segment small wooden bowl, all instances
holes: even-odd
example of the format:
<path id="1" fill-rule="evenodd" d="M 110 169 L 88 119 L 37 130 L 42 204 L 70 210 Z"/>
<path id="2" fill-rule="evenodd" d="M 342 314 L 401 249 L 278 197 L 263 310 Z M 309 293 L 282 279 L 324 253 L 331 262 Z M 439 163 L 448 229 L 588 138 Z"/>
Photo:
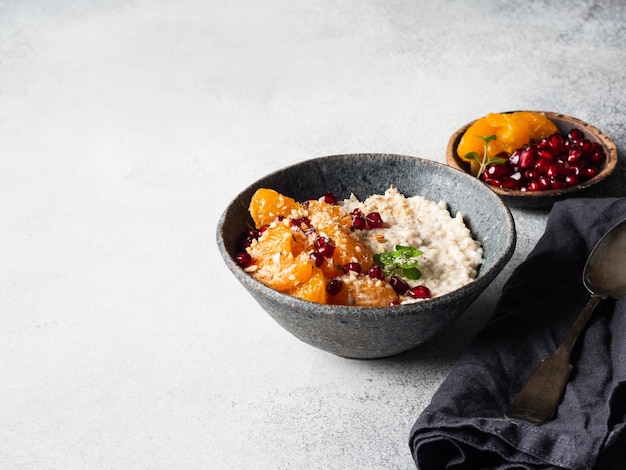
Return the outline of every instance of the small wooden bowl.
<path id="1" fill-rule="evenodd" d="M 562 134 L 566 134 L 573 128 L 577 128 L 584 132 L 587 139 L 599 143 L 603 148 L 607 158 L 605 163 L 598 175 L 578 185 L 562 189 L 530 192 L 505 189 L 486 184 L 491 189 L 502 198 L 504 202 L 513 207 L 536 208 L 543 208 L 551 206 L 555 202 L 573 196 L 579 197 L 584 195 L 591 187 L 595 187 L 605 180 L 615 169 L 618 161 L 617 147 L 612 140 L 595 127 L 579 119 L 558 113 L 540 111 L 553 122 Z M 446 160 L 448 165 L 469 174 L 471 169 L 469 163 L 459 158 L 456 151 L 461 138 L 465 132 L 475 121 L 472 121 L 463 126 L 450 137 L 446 153 Z"/>

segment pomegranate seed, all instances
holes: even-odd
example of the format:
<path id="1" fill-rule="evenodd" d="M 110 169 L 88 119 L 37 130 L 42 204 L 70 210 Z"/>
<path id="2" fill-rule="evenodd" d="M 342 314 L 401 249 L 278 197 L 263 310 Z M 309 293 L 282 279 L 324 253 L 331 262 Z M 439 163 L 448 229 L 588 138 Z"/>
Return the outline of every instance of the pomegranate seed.
<path id="1" fill-rule="evenodd" d="M 542 151 L 550 148 L 549 138 L 545 137 L 536 143 L 537 148 Z"/>
<path id="2" fill-rule="evenodd" d="M 383 225 L 383 221 L 381 216 L 380 213 L 376 212 L 372 212 L 368 214 L 367 213 L 366 219 L 367 225 L 371 228 L 381 228 Z"/>
<path id="3" fill-rule="evenodd" d="M 571 129 L 567 136 L 570 140 L 575 141 L 579 141 L 584 138 L 584 134 L 580 129 L 574 128 L 572 129 Z"/>
<path id="4" fill-rule="evenodd" d="M 582 145 L 579 147 L 581 150 L 582 155 L 586 155 L 588 156 L 592 154 L 594 150 L 595 150 L 592 142 L 586 139 L 582 141 Z"/>
<path id="5" fill-rule="evenodd" d="M 412 288 L 408 290 L 407 294 L 413 298 L 418 299 L 427 299 L 432 297 L 432 294 L 429 288 L 425 286 L 420 285 Z"/>
<path id="6" fill-rule="evenodd" d="M 390 284 L 396 292 L 400 294 L 404 294 L 410 287 L 404 280 L 399 277 L 394 275 L 390 278 L 389 282 Z"/>
<path id="7" fill-rule="evenodd" d="M 590 145 L 588 149 L 583 149 L 585 154 L 587 155 L 591 155 L 596 152 L 600 152 L 603 153 L 603 150 L 600 144 L 596 142 L 590 142 Z"/>
<path id="8" fill-rule="evenodd" d="M 550 179 L 546 176 L 545 175 L 541 175 L 537 180 L 539 186 L 541 190 L 545 190 L 550 189 L 551 185 L 550 183 Z"/>
<path id="9" fill-rule="evenodd" d="M 344 265 L 344 271 L 347 272 L 354 272 L 357 274 L 361 274 L 362 269 L 360 263 L 356 262 L 351 262 Z"/>
<path id="10" fill-rule="evenodd" d="M 236 254 L 235 260 L 240 267 L 242 268 L 246 268 L 252 264 L 252 257 L 248 253 L 244 251 L 245 252 L 240 252 Z"/>
<path id="11" fill-rule="evenodd" d="M 570 164 L 569 171 L 568 175 L 577 176 L 581 175 L 582 171 L 582 166 L 578 164 Z"/>
<path id="12" fill-rule="evenodd" d="M 323 264 L 325 259 L 323 255 L 318 252 L 312 252 L 309 256 L 309 258 L 313 261 L 315 266 L 320 268 Z"/>
<path id="13" fill-rule="evenodd" d="M 541 189 L 539 184 L 538 181 L 534 180 L 532 180 L 527 184 L 526 189 L 528 191 L 538 191 Z"/>
<path id="14" fill-rule="evenodd" d="M 357 230 L 363 230 L 367 228 L 367 224 L 366 219 L 362 216 L 355 216 L 352 220 L 351 229 L 352 231 Z"/>
<path id="15" fill-rule="evenodd" d="M 333 253 L 334 253 L 335 247 L 328 238 L 324 237 L 320 237 L 315 241 L 314 246 L 317 251 L 323 256 L 327 258 L 332 257 Z"/>
<path id="16" fill-rule="evenodd" d="M 337 198 L 334 194 L 330 192 L 326 192 L 319 200 L 328 204 L 335 205 L 339 202 Z"/>
<path id="17" fill-rule="evenodd" d="M 373 265 L 367 272 L 368 275 L 372 278 L 382 280 L 384 279 L 384 271 L 382 267 L 378 265 Z"/>
<path id="18" fill-rule="evenodd" d="M 502 186 L 502 180 L 498 178 L 484 178 L 483 181 L 493 186 L 500 187 Z"/>
<path id="19" fill-rule="evenodd" d="M 509 158 L 509 162 L 511 165 L 516 166 L 519 164 L 521 152 L 521 149 L 515 149 L 517 150 L 513 151 Z"/>
<path id="20" fill-rule="evenodd" d="M 541 174 L 546 173 L 550 165 L 551 158 L 539 158 L 535 164 L 534 168 L 537 173 Z"/>
<path id="21" fill-rule="evenodd" d="M 547 148 L 548 149 L 538 149 L 537 153 L 539 154 L 537 155 L 543 159 L 551 160 L 554 158 L 555 154 L 551 149 Z"/>
<path id="22" fill-rule="evenodd" d="M 505 175 L 510 169 L 510 164 L 506 163 L 500 164 L 490 164 L 486 166 L 483 175 L 487 175 L 491 178 L 499 178 Z"/>
<path id="23" fill-rule="evenodd" d="M 595 176 L 606 162 L 606 154 L 599 143 L 587 139 L 581 129 L 573 128 L 565 136 L 558 133 L 548 136 L 535 143 L 528 144 L 513 151 L 505 164 L 488 164 L 479 178 L 485 183 L 506 189 L 525 191 L 540 191 L 550 189 L 561 189 L 572 186 Z"/>
<path id="24" fill-rule="evenodd" d="M 605 157 L 604 152 L 600 151 L 599 151 L 592 153 L 590 160 L 592 164 L 599 167 L 600 166 L 604 163 L 605 159 Z"/>
<path id="25" fill-rule="evenodd" d="M 556 164 L 551 164 L 548 169 L 546 173 L 548 177 L 555 178 L 560 175 L 559 166 Z"/>
<path id="26" fill-rule="evenodd" d="M 580 161 L 583 155 L 583 150 L 579 147 L 572 147 L 571 149 L 570 147 L 568 154 L 567 161 L 571 163 L 575 163 Z"/>
<path id="27" fill-rule="evenodd" d="M 262 233 L 258 230 L 254 229 L 249 229 L 246 233 L 241 243 L 241 249 L 244 250 L 249 247 L 252 243 L 252 241 L 258 239 Z"/>
<path id="28" fill-rule="evenodd" d="M 564 141 L 562 136 L 560 134 L 554 133 L 556 134 L 553 134 L 548 137 L 548 141 L 549 147 L 555 151 L 555 152 L 559 152 L 562 149 Z"/>
<path id="29" fill-rule="evenodd" d="M 362 218 L 363 214 L 362 211 L 358 208 L 355 208 L 351 213 L 351 215 L 356 216 L 361 216 Z"/>
<path id="30" fill-rule="evenodd" d="M 331 244 L 328 244 L 318 247 L 318 251 L 323 257 L 328 258 L 332 257 L 335 249 L 335 246 Z"/>
<path id="31" fill-rule="evenodd" d="M 525 148 L 521 151 L 519 163 L 520 168 L 524 169 L 533 167 L 536 160 L 538 156 L 537 148 L 532 145 Z"/>
<path id="32" fill-rule="evenodd" d="M 504 189 L 516 190 L 520 190 L 520 186 L 519 182 L 510 178 L 506 178 L 508 179 L 503 180 L 500 186 Z"/>
<path id="33" fill-rule="evenodd" d="M 290 219 L 289 223 L 291 228 L 294 229 L 298 229 L 303 230 L 303 226 L 304 227 L 304 231 L 311 227 L 311 222 L 309 221 L 311 220 L 306 217 L 301 217 L 303 218 Z"/>
<path id="34" fill-rule="evenodd" d="M 330 281 L 329 282 L 326 287 L 326 290 L 329 295 L 334 296 L 338 294 L 341 290 L 343 286 L 343 282 L 339 279 L 334 279 Z"/>
<path id="35" fill-rule="evenodd" d="M 526 170 L 523 175 L 524 178 L 528 180 L 533 180 L 537 178 L 538 174 L 534 169 L 529 169 L 531 170 Z"/>
<path id="36" fill-rule="evenodd" d="M 395 300 L 390 302 L 389 306 L 397 306 L 401 304 L 399 301 Z"/>
<path id="37" fill-rule="evenodd" d="M 598 174 L 598 169 L 593 167 L 587 167 L 582 170 L 581 176 L 586 179 L 590 179 L 594 177 Z"/>

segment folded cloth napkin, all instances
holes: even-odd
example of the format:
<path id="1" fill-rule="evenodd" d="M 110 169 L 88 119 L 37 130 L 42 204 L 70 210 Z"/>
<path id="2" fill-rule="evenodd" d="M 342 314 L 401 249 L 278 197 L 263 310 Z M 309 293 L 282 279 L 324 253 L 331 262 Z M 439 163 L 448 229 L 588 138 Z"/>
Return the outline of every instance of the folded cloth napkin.
<path id="1" fill-rule="evenodd" d="M 626 300 L 602 300 L 576 343 L 572 357 L 574 367 L 562 401 L 553 419 L 542 425 L 534 425 L 523 421 L 506 419 L 502 414 L 540 361 L 555 350 L 591 296 L 582 282 L 582 273 L 587 257 L 601 236 L 626 216 L 626 198 L 581 198 L 557 202 L 550 211 L 545 232 L 524 262 L 515 269 L 505 285 L 492 317 L 470 343 L 412 428 L 409 445 L 418 470 L 452 469 L 626 469 Z"/>

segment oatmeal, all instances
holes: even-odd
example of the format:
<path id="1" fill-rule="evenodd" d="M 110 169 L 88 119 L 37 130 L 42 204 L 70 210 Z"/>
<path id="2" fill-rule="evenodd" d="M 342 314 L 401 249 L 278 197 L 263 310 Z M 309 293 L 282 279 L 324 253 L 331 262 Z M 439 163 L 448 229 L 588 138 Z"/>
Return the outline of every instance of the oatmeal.
<path id="1" fill-rule="evenodd" d="M 361 202 L 354 196 L 339 202 L 330 192 L 316 200 L 298 202 L 271 189 L 261 188 L 253 196 L 249 208 L 255 227 L 246 234 L 237 262 L 253 277 L 270 287 L 305 300 L 339 305 L 382 306 L 421 301 L 448 293 L 472 281 L 477 275 L 483 253 L 480 243 L 472 238 L 461 214 L 451 215 L 444 202 L 434 202 L 420 196 L 405 197 L 392 185 L 384 194 L 371 196 Z"/>
<path id="2" fill-rule="evenodd" d="M 407 280 L 411 286 L 420 284 L 425 285 L 431 290 L 433 297 L 445 294 L 465 285 L 474 279 L 483 260 L 483 251 L 479 242 L 474 240 L 460 213 L 452 217 L 445 202 L 435 202 L 420 196 L 404 197 L 393 185 L 384 194 L 371 196 L 361 202 L 353 196 L 339 204 L 349 213 L 357 209 L 363 213 L 378 212 L 385 222 L 383 227 L 356 232 L 374 253 L 390 252 L 398 245 L 415 247 L 424 253 L 420 255 L 418 266 L 422 276 L 418 281 Z"/>

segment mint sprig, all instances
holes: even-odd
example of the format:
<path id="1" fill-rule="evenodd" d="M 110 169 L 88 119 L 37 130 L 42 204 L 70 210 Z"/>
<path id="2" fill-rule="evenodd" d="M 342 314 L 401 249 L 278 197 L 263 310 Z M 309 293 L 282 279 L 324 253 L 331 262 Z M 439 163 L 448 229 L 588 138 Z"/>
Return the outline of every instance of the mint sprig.
<path id="1" fill-rule="evenodd" d="M 489 142 L 497 140 L 497 135 L 491 135 L 487 136 L 475 136 L 483 141 L 484 145 L 484 151 L 482 157 L 476 152 L 471 152 L 467 153 L 464 157 L 470 160 L 474 160 L 478 162 L 480 166 L 476 176 L 478 179 L 482 173 L 487 165 L 494 163 L 499 164 L 505 163 L 507 160 L 503 158 L 497 157 L 488 157 L 487 155 Z"/>
<path id="2" fill-rule="evenodd" d="M 374 260 L 376 264 L 382 267 L 386 277 L 394 275 L 398 275 L 413 280 L 421 279 L 421 272 L 417 269 L 418 261 L 418 257 L 424 253 L 415 247 L 396 245 L 395 250 L 374 255 Z"/>

